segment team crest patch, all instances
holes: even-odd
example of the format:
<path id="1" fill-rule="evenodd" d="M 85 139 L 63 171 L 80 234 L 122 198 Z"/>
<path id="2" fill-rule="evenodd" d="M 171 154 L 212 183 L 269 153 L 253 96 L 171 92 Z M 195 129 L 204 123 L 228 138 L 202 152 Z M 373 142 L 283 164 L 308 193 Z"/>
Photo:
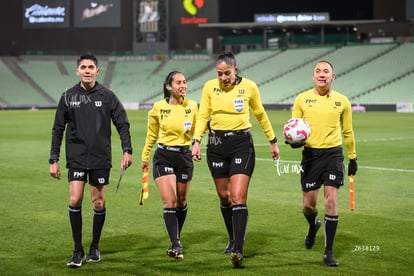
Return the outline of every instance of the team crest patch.
<path id="1" fill-rule="evenodd" d="M 244 106 L 244 100 L 242 99 L 235 99 L 234 102 L 234 107 L 237 112 L 241 112 L 243 110 Z"/>
<path id="2" fill-rule="evenodd" d="M 335 106 L 339 106 L 337 107 L 341 106 L 341 102 L 335 102 Z"/>

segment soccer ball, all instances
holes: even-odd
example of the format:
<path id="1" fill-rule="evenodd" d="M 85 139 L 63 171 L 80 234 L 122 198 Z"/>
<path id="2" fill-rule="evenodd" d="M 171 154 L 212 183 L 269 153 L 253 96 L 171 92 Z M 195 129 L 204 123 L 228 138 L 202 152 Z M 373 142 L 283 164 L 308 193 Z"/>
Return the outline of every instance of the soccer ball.
<path id="1" fill-rule="evenodd" d="M 286 122 L 283 129 L 283 133 L 286 141 L 290 144 L 304 144 L 309 137 L 310 135 L 310 127 L 309 125 L 306 121 L 301 118 L 292 118 Z"/>

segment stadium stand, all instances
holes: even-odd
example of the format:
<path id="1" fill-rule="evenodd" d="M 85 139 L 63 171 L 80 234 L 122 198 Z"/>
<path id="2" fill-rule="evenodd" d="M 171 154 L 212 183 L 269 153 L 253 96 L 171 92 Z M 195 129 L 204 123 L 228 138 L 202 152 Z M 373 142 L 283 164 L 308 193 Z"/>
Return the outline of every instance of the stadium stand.
<path id="1" fill-rule="evenodd" d="M 114 91 L 123 102 L 142 102 L 140 101 L 152 93 L 149 91 L 159 91 L 160 84 L 157 77 L 153 77 L 153 73 L 161 63 L 161 61 L 140 61 L 136 62 L 132 61 L 117 61 L 115 65 L 115 70 L 110 88 Z"/>
<path id="2" fill-rule="evenodd" d="M 405 75 L 394 80 L 365 94 L 355 97 L 353 100 L 354 103 L 365 104 L 382 104 L 405 103 L 414 103 L 414 69 Z"/>
<path id="3" fill-rule="evenodd" d="M 390 82 L 401 75 L 414 69 L 414 58 L 413 60 L 414 46 L 413 42 L 406 44 L 402 44 L 396 47 L 382 55 L 365 63 L 361 66 L 343 75 L 336 80 L 335 81 L 335 88 L 348 96 L 351 100 L 361 94 L 363 94 L 367 91 L 382 85 L 387 82 Z"/>
<path id="4" fill-rule="evenodd" d="M 71 75 L 66 73 L 62 74 L 58 68 L 57 63 L 52 61 L 36 61 L 30 61 L 20 62 L 18 65 L 32 80 L 38 84 L 40 88 L 51 97 L 57 103 L 62 93 L 64 92 L 65 88 L 70 88 L 74 83 L 74 70 L 71 71 Z"/>
<path id="5" fill-rule="evenodd" d="M 263 89 L 261 85 L 270 81 L 280 75 L 284 75 L 293 70 L 297 67 L 301 67 L 324 54 L 332 51 L 335 47 L 313 47 L 311 48 L 301 48 L 283 51 L 278 50 L 274 50 L 246 52 L 242 52 L 236 56 L 240 75 L 255 81 L 258 85 L 260 89 Z M 193 99 L 200 101 L 202 84 L 207 79 L 203 74 L 203 81 L 194 80 L 197 84 L 197 90 L 189 90 L 193 93 L 189 94 Z M 273 94 L 274 88 L 270 88 L 266 94 L 265 99 L 271 99 Z M 209 74 L 209 78 L 213 78 L 216 77 L 213 68 Z"/>
<path id="6" fill-rule="evenodd" d="M 237 64 L 238 68 L 241 68 L 240 73 L 243 75 L 244 70 L 253 67 L 258 64 L 276 56 L 280 54 L 280 50 L 261 50 L 257 51 L 248 51 L 237 54 Z M 197 101 L 200 99 L 203 85 L 206 80 L 211 79 L 216 77 L 215 67 L 214 66 L 213 61 L 210 61 L 210 66 L 206 67 L 204 71 L 195 78 L 190 80 L 189 86 L 188 93 L 190 97 Z"/>
<path id="7" fill-rule="evenodd" d="M 189 89 L 193 86 L 192 79 L 198 74 L 207 68 L 211 66 L 211 61 L 204 59 L 189 60 L 179 59 L 169 59 L 162 64 L 158 69 L 156 73 L 152 75 L 150 79 L 156 85 L 152 91 L 147 95 L 147 97 L 142 99 L 144 102 L 149 99 L 151 99 L 154 101 L 163 97 L 163 92 L 162 87 L 165 77 L 169 72 L 177 70 L 183 72 L 186 76 Z"/>
<path id="8" fill-rule="evenodd" d="M 285 74 L 283 74 L 278 76 L 270 82 L 259 85 L 261 92 L 263 101 L 269 103 L 291 103 L 297 94 L 310 88 L 313 87 L 312 74 L 314 63 L 318 60 L 329 60 L 333 65 L 338 78 L 342 75 L 356 67 L 360 66 L 370 60 L 388 51 L 396 45 L 392 44 L 380 44 L 370 46 L 362 45 L 341 47 L 324 55 L 312 60 L 313 61 Z"/>
<path id="9" fill-rule="evenodd" d="M 46 105 L 52 103 L 54 101 L 38 91 L 39 89 L 36 84 L 31 81 L 30 77 L 26 75 L 23 71 L 21 71 L 17 65 L 18 61 L 15 57 L 2 57 L 0 64 L 0 97 L 2 105 L 12 106 L 15 105 Z"/>
<path id="10" fill-rule="evenodd" d="M 371 103 L 393 104 L 401 102 L 414 102 L 413 95 L 414 43 L 389 43 L 387 44 L 364 44 L 316 47 L 302 47 L 287 49 L 271 49 L 242 52 L 236 55 L 240 74 L 255 81 L 261 90 L 262 100 L 265 104 L 292 104 L 297 94 L 314 86 L 311 77 L 314 64 L 319 60 L 329 60 L 334 64 L 337 77 L 334 83 L 334 88 L 348 96 L 352 103 L 366 104 Z M 156 58 L 128 56 L 122 57 L 99 57 L 101 72 L 97 80 L 112 89 L 124 103 L 152 103 L 162 97 L 162 84 L 169 71 L 178 70 L 187 75 L 189 97 L 199 102 L 203 85 L 206 80 L 216 77 L 213 57 L 205 56 L 177 55 L 172 57 Z M 70 56 L 40 56 L 2 57 L 0 64 L 0 104 L 4 106 L 25 105 L 54 106 L 65 88 L 71 87 L 78 79 L 74 73 L 76 57 Z"/>

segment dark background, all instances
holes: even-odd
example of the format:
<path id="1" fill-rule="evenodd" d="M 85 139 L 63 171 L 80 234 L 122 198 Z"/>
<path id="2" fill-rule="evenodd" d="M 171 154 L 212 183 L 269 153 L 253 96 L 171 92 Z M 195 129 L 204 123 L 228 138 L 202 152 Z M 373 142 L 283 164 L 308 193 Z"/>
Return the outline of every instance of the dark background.
<path id="1" fill-rule="evenodd" d="M 274 0 L 254 0 L 250 1 L 232 0 L 220 0 L 220 18 L 221 22 L 253 22 L 255 13 L 286 13 L 309 12 L 329 12 L 331 20 L 341 20 L 364 19 L 373 19 L 373 0 L 348 1 L 330 0 L 288 0 L 284 1 Z"/>
<path id="2" fill-rule="evenodd" d="M 131 52 L 134 37 L 133 0 L 122 0 L 121 11 L 121 28 L 75 28 L 71 27 L 66 29 L 22 29 L 22 1 L 3 1 L 0 11 L 0 55 L 18 55 L 28 53 L 62 54 L 92 51 L 98 54 L 106 54 Z M 406 0 L 363 0 L 359 1 L 319 0 L 290 0 L 286 1 L 272 0 L 219 0 L 219 22 L 252 22 L 255 13 L 279 13 L 302 12 L 329 12 L 331 20 L 388 19 L 393 18 L 394 22 L 404 21 L 406 16 Z M 192 49 L 194 41 L 187 43 L 170 43 L 170 50 L 185 49 Z M 189 31 L 184 34 L 189 37 L 200 35 L 196 32 Z M 200 42 L 204 43 L 201 37 Z M 216 33 L 212 35 L 220 35 Z"/>

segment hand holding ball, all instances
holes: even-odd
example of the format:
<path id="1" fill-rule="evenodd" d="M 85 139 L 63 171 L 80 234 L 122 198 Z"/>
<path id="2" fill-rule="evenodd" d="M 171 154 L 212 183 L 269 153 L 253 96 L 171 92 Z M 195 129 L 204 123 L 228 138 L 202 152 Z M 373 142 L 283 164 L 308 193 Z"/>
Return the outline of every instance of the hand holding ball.
<path id="1" fill-rule="evenodd" d="M 283 129 L 283 133 L 285 138 L 285 143 L 290 145 L 293 148 L 299 148 L 303 146 L 306 142 L 310 135 L 310 127 L 308 123 L 304 120 L 301 118 L 292 118 L 286 122 Z"/>

